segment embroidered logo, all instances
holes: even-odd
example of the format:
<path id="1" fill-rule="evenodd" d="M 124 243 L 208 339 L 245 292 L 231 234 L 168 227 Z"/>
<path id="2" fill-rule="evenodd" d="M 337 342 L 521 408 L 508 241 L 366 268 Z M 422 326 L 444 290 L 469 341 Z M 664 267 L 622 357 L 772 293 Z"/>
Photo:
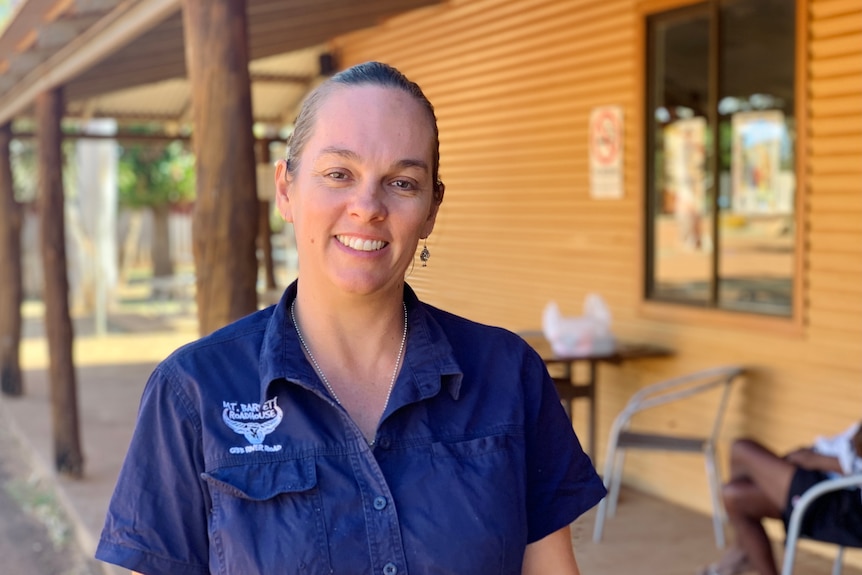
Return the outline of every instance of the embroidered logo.
<path id="1" fill-rule="evenodd" d="M 237 434 L 243 435 L 250 445 L 239 447 L 233 447 L 229 450 L 231 454 L 250 453 L 259 451 L 274 452 L 282 450 L 282 445 L 267 445 L 263 443 L 266 436 L 276 429 L 283 417 L 283 412 L 277 404 L 276 397 L 261 404 L 253 403 L 223 402 L 223 409 L 222 418 L 226 425 Z"/>

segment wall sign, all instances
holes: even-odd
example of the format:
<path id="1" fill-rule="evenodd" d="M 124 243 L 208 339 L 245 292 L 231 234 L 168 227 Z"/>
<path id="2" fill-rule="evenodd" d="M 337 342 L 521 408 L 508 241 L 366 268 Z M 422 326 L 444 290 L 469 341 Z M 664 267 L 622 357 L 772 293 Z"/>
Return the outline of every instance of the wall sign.
<path id="1" fill-rule="evenodd" d="M 623 198 L 623 112 L 620 106 L 601 106 L 593 109 L 590 115 L 589 124 L 590 193 L 591 197 L 606 199 Z"/>

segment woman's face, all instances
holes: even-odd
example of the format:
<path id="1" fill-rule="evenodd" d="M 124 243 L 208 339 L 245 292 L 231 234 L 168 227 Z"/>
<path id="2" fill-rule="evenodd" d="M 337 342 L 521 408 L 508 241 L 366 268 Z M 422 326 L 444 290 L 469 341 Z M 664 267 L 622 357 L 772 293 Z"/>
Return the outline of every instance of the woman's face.
<path id="1" fill-rule="evenodd" d="M 414 256 L 418 241 L 432 233 L 438 206 L 433 200 L 432 164 L 434 143 L 431 122 L 421 105 L 401 90 L 376 86 L 338 86 L 321 102 L 312 131 L 293 174 L 287 173 L 284 161 L 276 169 L 277 204 L 283 219 L 294 224 L 302 278 L 321 290 L 330 286 L 344 292 L 360 295 L 376 293 L 390 289 L 400 291 L 404 275 Z"/>

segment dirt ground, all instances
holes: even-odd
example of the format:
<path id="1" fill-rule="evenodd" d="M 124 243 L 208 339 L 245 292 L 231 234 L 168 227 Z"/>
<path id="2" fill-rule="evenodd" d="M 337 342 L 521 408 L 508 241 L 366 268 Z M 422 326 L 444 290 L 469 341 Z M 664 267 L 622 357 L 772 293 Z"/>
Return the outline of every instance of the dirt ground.
<path id="1" fill-rule="evenodd" d="M 7 421 L 0 419 L 0 557 L 2 561 L 0 572 L 11 575 L 96 575 L 102 572 L 95 563 L 84 555 L 71 533 L 73 527 L 54 496 L 51 485 L 35 473 L 22 446 L 9 430 Z"/>

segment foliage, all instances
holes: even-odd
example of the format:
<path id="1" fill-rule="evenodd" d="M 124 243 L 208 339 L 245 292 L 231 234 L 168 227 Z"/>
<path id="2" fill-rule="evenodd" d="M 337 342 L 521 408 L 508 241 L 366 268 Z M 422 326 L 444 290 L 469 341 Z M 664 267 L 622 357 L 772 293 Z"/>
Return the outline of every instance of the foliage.
<path id="1" fill-rule="evenodd" d="M 17 201 L 21 203 L 34 203 L 38 196 L 39 174 L 37 163 L 38 159 L 38 143 L 36 138 L 13 139 L 10 144 L 10 160 L 12 168 L 14 195 Z M 74 196 L 75 191 L 74 162 L 69 160 L 74 157 L 74 141 L 64 141 L 62 145 L 64 193 L 68 196 Z"/>
<path id="2" fill-rule="evenodd" d="M 168 144 L 153 142 L 136 143 L 123 146 L 119 157 L 118 175 L 119 197 L 121 205 L 132 207 L 144 207 L 186 203 L 192 201 L 195 195 L 195 180 L 194 157 L 182 141 L 176 140 Z"/>
<path id="3" fill-rule="evenodd" d="M 35 200 L 37 195 L 36 144 L 35 138 L 24 140 L 13 139 L 10 145 L 10 150 L 14 190 L 16 200 L 20 202 L 29 202 Z"/>

